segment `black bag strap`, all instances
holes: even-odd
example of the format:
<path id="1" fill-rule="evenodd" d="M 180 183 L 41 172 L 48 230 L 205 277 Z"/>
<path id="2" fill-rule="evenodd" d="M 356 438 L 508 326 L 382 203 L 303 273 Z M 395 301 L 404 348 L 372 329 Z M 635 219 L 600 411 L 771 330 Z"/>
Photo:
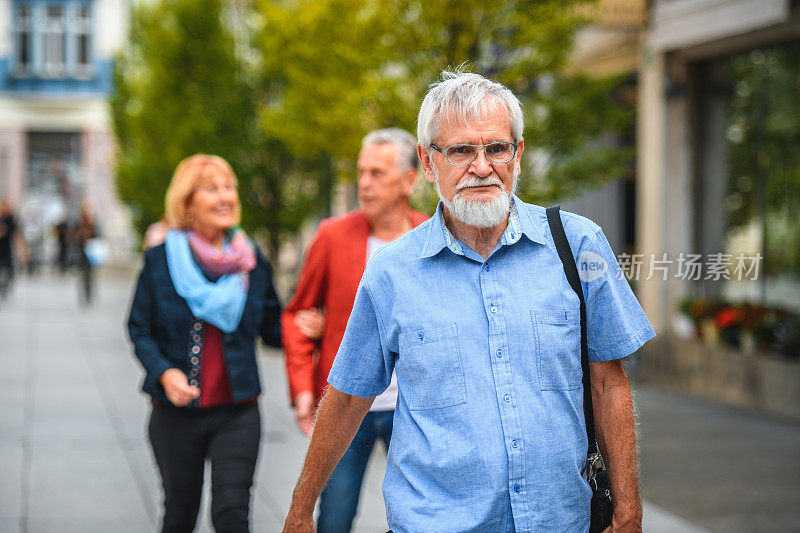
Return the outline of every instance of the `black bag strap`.
<path id="1" fill-rule="evenodd" d="M 586 305 L 577 267 L 568 241 L 564 229 L 560 214 L 560 207 L 556 205 L 546 209 L 547 217 L 552 236 L 558 252 L 567 279 L 571 287 L 578 297 L 580 301 L 581 360 L 583 391 L 583 406 L 588 443 L 587 457 L 598 452 L 595 429 L 593 410 L 588 353 Z"/>

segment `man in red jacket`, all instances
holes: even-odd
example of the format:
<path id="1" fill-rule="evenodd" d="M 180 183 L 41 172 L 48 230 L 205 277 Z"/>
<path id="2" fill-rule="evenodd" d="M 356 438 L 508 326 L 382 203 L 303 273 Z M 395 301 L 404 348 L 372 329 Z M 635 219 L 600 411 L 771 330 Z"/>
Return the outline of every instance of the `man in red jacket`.
<path id="1" fill-rule="evenodd" d="M 364 138 L 358 160 L 358 197 L 360 209 L 345 215 L 324 220 L 308 250 L 294 295 L 282 315 L 283 340 L 290 392 L 298 425 L 305 433 L 310 434 L 316 405 L 320 398 L 354 303 L 357 288 L 367 261 L 380 246 L 398 238 L 428 218 L 409 207 L 409 198 L 418 175 L 418 162 L 415 137 L 402 129 L 390 128 L 371 132 Z M 397 393 L 394 377 L 388 390 L 375 399 L 371 411 L 365 418 L 353 442 L 336 468 L 320 498 L 319 533 L 348 532 L 355 515 L 363 476 L 369 456 L 376 440 L 381 438 L 388 448 Z M 318 341 L 304 323 L 315 315 L 306 312 L 312 309 L 324 311 L 326 323 Z"/>

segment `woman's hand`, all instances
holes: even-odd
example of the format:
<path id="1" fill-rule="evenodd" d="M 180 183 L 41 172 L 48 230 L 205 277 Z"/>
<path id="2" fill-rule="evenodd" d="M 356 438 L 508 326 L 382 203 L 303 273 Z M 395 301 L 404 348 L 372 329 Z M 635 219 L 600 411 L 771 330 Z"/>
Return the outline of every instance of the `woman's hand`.
<path id="1" fill-rule="evenodd" d="M 187 376 L 180 370 L 176 368 L 170 368 L 160 376 L 159 381 L 163 387 L 167 397 L 172 404 L 178 407 L 184 406 L 200 396 L 200 388 L 189 385 Z"/>
<path id="2" fill-rule="evenodd" d="M 313 393 L 309 391 L 304 391 L 297 395 L 294 402 L 294 409 L 297 425 L 304 434 L 310 437 L 314 426 L 314 415 L 315 399 Z"/>
<path id="3" fill-rule="evenodd" d="M 303 335 L 312 340 L 319 340 L 323 335 L 325 328 L 325 315 L 318 308 L 309 308 L 311 309 L 296 311 L 294 319 L 295 324 Z"/>

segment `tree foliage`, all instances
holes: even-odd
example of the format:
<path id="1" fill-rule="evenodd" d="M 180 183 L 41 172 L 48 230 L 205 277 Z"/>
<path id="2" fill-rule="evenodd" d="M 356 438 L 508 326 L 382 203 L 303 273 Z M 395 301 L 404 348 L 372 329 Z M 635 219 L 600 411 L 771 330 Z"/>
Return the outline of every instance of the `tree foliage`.
<path id="1" fill-rule="evenodd" d="M 249 89 L 241 77 L 232 37 L 220 23 L 221 7 L 219 1 L 166 0 L 152 3 L 137 3 L 133 11 L 130 46 L 118 60 L 115 75 L 115 90 L 111 104 L 119 152 L 116 158 L 119 194 L 133 209 L 137 226 L 141 229 L 161 216 L 166 187 L 178 162 L 194 153 L 213 153 L 228 159 L 241 175 L 239 163 L 250 147 L 249 125 L 242 118 L 253 114 L 253 104 Z M 239 176 L 246 184 L 249 175 Z"/>
<path id="2" fill-rule="evenodd" d="M 265 135 L 258 127 L 256 115 L 260 76 L 243 57 L 247 51 L 247 28 L 237 28 L 230 23 L 232 7 L 217 0 L 160 0 L 134 3 L 129 47 L 118 57 L 115 78 L 116 88 L 111 103 L 118 148 L 117 161 L 117 185 L 120 196 L 132 209 L 137 228 L 142 231 L 163 214 L 164 194 L 176 165 L 185 157 L 198 152 L 217 154 L 229 161 L 237 174 L 243 210 L 243 224 L 250 230 L 261 234 L 272 254 L 276 254 L 282 239 L 297 230 L 308 212 L 318 210 L 328 192 L 291 178 L 290 168 L 297 167 L 287 157 L 282 141 Z"/>
<path id="3" fill-rule="evenodd" d="M 372 128 L 394 126 L 414 131 L 419 104 L 429 84 L 436 80 L 442 69 L 464 65 L 509 86 L 520 97 L 526 111 L 525 141 L 530 154 L 527 180 L 522 180 L 522 197 L 540 202 L 577 193 L 581 189 L 624 175 L 630 153 L 597 141 L 604 134 L 624 131 L 632 121 L 632 108 L 613 99 L 620 82 L 614 79 L 597 80 L 563 73 L 576 29 L 583 23 L 572 7 L 586 2 L 577 0 L 509 1 L 489 4 L 475 0 L 287 0 L 281 2 L 262 0 L 258 5 L 264 21 L 257 44 L 267 59 L 264 81 L 269 98 L 260 108 L 261 127 L 275 136 L 282 135 L 295 157 L 317 152 L 331 155 L 341 175 L 351 174 L 361 137 Z"/>
<path id="4" fill-rule="evenodd" d="M 119 194 L 132 208 L 140 231 L 162 214 L 164 191 L 179 160 L 195 152 L 215 153 L 229 160 L 239 176 L 245 226 L 250 230 L 262 230 L 272 252 L 308 218 L 326 209 L 336 180 L 354 177 L 354 165 L 363 135 L 374 128 L 395 126 L 414 131 L 419 104 L 428 86 L 444 68 L 462 65 L 507 84 L 521 99 L 526 113 L 526 176 L 521 183 L 521 195 L 528 200 L 547 201 L 624 174 L 627 154 L 598 140 L 602 134 L 618 132 L 630 123 L 632 114 L 612 98 L 618 88 L 618 80 L 595 80 L 563 73 L 575 31 L 583 22 L 572 8 L 585 0 L 513 0 L 489 4 L 475 0 L 248 0 L 233 3 L 220 0 L 157 0 L 134 4 L 130 47 L 119 57 L 112 108 L 119 149 L 117 173 Z"/>

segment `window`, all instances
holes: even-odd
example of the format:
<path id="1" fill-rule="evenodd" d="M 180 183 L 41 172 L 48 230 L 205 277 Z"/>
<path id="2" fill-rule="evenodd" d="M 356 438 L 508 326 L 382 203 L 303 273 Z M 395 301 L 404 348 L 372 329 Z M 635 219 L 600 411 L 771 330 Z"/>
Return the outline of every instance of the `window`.
<path id="1" fill-rule="evenodd" d="M 65 69 L 66 59 L 64 23 L 64 10 L 62 6 L 58 5 L 48 5 L 46 11 L 45 24 L 43 34 L 43 66 L 41 74 L 45 77 L 58 77 L 63 76 Z"/>
<path id="2" fill-rule="evenodd" d="M 83 77 L 88 76 L 91 71 L 91 43 L 90 39 L 91 29 L 91 13 L 88 5 L 81 5 L 77 7 L 75 15 L 75 22 L 72 29 L 74 34 L 76 45 L 75 72 L 76 76 Z"/>
<path id="3" fill-rule="evenodd" d="M 697 203 L 701 248 L 705 252 L 724 252 L 730 260 L 730 279 L 725 281 L 720 294 L 715 294 L 712 288 L 722 284 L 712 281 L 704 288 L 707 296 L 721 296 L 732 301 L 749 301 L 796 311 L 800 310 L 800 153 L 797 149 L 800 138 L 800 93 L 796 90 L 800 67 L 800 40 L 769 48 L 757 49 L 706 62 L 697 69 L 698 77 L 711 73 L 709 78 L 702 81 L 696 106 L 698 117 L 700 159 L 702 163 L 696 186 L 703 200 Z M 741 280 L 735 275 L 738 255 L 759 257 L 757 282 L 747 279 Z"/>
<path id="4" fill-rule="evenodd" d="M 759 299 L 763 302 L 800 310 L 800 158 L 796 148 L 800 139 L 800 96 L 797 90 L 797 74 L 800 70 L 800 41 L 766 49 L 760 49 L 730 57 L 726 65 L 730 75 L 732 90 L 729 102 L 726 130 L 729 169 L 725 205 L 728 242 L 748 243 L 764 256 Z"/>
<path id="5" fill-rule="evenodd" d="M 14 59 L 14 64 L 15 74 L 20 75 L 27 75 L 30 73 L 32 61 L 31 44 L 31 9 L 29 5 L 20 5 L 15 8 L 14 37 L 15 52 Z"/>
<path id="6" fill-rule="evenodd" d="M 91 76 L 93 59 L 92 46 L 92 16 L 91 3 L 79 0 L 66 2 L 18 0 L 13 7 L 13 75 L 19 77 L 60 78 L 87 78 Z"/>

